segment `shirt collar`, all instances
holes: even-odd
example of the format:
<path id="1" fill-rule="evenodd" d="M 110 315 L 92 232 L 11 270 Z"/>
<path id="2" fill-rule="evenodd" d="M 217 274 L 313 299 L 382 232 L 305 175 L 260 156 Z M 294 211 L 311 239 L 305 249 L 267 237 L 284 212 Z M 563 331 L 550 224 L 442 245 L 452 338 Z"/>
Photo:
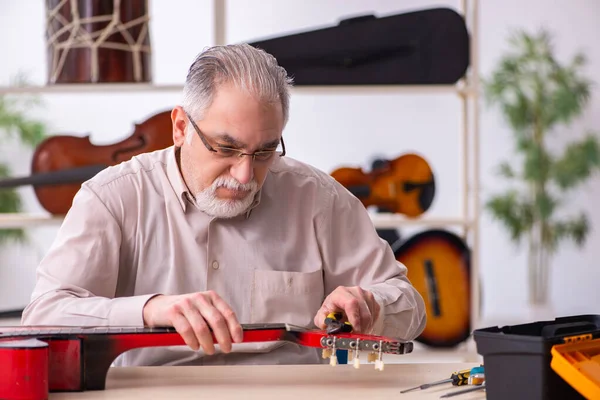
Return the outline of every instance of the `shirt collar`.
<path id="1" fill-rule="evenodd" d="M 255 194 L 255 196 L 254 200 L 251 205 L 248 209 L 245 214 L 245 218 L 247 219 L 250 217 L 252 210 L 260 204 L 261 197 L 264 186 L 264 184 L 259 191 Z"/>
<path id="2" fill-rule="evenodd" d="M 166 172 L 171 185 L 177 196 L 179 202 L 184 212 L 186 211 L 187 205 L 187 196 L 189 196 L 189 192 L 187 186 L 184 181 L 179 168 L 178 162 L 179 152 L 179 147 L 173 146 L 170 151 L 170 154 L 167 161 Z"/>
<path id="3" fill-rule="evenodd" d="M 179 155 L 179 147 L 173 146 L 170 152 L 167 163 L 167 175 L 171 185 L 176 194 L 183 211 L 185 212 L 189 201 L 193 201 L 187 185 L 185 183 L 180 170 L 178 161 Z M 254 200 L 245 214 L 245 218 L 248 219 L 253 209 L 260 204 L 261 197 L 263 188 L 256 193 Z"/>

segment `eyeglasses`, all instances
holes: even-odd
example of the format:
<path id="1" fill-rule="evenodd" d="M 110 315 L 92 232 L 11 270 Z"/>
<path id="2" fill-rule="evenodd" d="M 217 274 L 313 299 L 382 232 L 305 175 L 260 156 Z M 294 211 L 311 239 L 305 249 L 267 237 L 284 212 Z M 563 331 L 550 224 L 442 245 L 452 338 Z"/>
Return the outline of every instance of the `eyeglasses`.
<path id="1" fill-rule="evenodd" d="M 208 150 L 215 153 L 222 158 L 231 158 L 235 156 L 241 159 L 244 156 L 251 156 L 253 161 L 267 161 L 271 159 L 274 154 L 278 153 L 281 158 L 286 154 L 285 145 L 282 137 L 281 142 L 282 150 L 280 152 L 276 149 L 272 150 L 263 150 L 252 153 L 245 153 L 239 149 L 223 146 L 211 146 L 207 139 L 190 116 L 186 111 L 186 115 L 205 146 Z"/>

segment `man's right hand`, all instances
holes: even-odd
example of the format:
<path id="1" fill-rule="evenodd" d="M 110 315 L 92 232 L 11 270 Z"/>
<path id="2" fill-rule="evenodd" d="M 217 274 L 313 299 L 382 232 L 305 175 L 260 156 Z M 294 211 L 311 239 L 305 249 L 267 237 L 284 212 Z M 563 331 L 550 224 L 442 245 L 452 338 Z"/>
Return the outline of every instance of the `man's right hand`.
<path id="1" fill-rule="evenodd" d="M 230 353 L 232 346 L 232 341 L 238 343 L 242 342 L 243 336 L 243 330 L 234 312 L 226 302 L 213 291 L 208 291 L 181 295 L 159 295 L 152 298 L 146 303 L 143 309 L 143 317 L 145 326 L 173 326 L 182 337 L 187 345 L 194 350 L 203 349 L 206 354 L 214 354 L 215 350 L 211 330 L 223 352 Z"/>

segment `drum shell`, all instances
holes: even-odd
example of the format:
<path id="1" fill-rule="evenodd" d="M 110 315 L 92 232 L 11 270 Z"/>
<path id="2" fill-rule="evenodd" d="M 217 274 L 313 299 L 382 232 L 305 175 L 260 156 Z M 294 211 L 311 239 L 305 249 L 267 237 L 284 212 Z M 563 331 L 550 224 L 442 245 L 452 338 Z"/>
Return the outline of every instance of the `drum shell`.
<path id="1" fill-rule="evenodd" d="M 74 0 L 63 2 L 59 0 L 45 0 L 48 15 L 46 29 L 47 53 L 47 84 L 80 83 L 126 83 L 151 82 L 152 78 L 148 4 L 148 0 L 123 0 L 119 2 L 108 0 Z M 117 25 L 111 29 L 113 21 L 120 25 L 120 31 Z M 71 29 L 79 23 L 79 30 Z M 116 3 L 120 3 L 119 9 L 115 10 Z M 137 47 L 131 43 L 140 43 Z"/>

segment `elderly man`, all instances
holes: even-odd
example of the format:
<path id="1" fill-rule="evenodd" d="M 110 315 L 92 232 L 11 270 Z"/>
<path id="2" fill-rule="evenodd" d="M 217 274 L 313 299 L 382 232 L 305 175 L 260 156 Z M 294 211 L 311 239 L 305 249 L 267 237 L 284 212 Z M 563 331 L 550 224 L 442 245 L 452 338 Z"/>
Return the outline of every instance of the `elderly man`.
<path id="1" fill-rule="evenodd" d="M 322 363 L 320 353 L 315 349 L 280 343 L 240 343 L 243 323 L 284 323 L 321 327 L 328 312 L 342 310 L 358 332 L 388 335 L 411 341 L 423 331 L 426 319 L 423 299 L 406 278 L 406 268 L 397 262 L 389 246 L 378 236 L 362 203 L 327 174 L 286 155 L 282 133 L 288 120 L 291 80 L 272 56 L 247 44 L 211 47 L 200 54 L 192 64 L 185 83 L 182 104 L 172 110 L 174 147 L 142 155 L 104 170 L 82 185 L 49 251 L 38 267 L 36 287 L 22 317 L 23 325 L 128 326 L 173 326 L 183 337 L 187 346 L 135 349 L 121 355 L 115 365 L 162 365 L 272 363 Z M 218 344 L 214 346 L 210 331 L 214 332 Z"/>

